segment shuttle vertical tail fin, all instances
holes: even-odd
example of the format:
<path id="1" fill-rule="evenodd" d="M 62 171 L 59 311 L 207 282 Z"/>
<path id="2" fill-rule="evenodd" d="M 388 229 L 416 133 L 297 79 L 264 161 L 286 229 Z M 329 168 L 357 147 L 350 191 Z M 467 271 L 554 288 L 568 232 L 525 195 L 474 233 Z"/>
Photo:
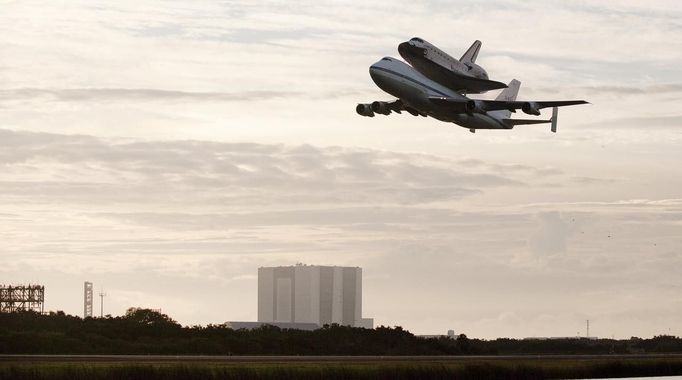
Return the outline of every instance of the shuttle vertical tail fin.
<path id="1" fill-rule="evenodd" d="M 503 89 L 499 95 L 494 99 L 500 101 L 515 101 L 517 97 L 518 93 L 520 89 L 521 82 L 515 79 L 513 79 L 509 84 L 507 88 Z M 499 119 L 508 119 L 511 115 L 511 110 L 499 110 L 497 111 L 489 111 L 488 114 L 489 115 Z"/>
<path id="2" fill-rule="evenodd" d="M 460 59 L 460 63 L 461 62 L 465 64 L 474 63 L 477 58 L 477 57 L 482 45 L 481 41 L 477 40 L 476 40 Z"/>

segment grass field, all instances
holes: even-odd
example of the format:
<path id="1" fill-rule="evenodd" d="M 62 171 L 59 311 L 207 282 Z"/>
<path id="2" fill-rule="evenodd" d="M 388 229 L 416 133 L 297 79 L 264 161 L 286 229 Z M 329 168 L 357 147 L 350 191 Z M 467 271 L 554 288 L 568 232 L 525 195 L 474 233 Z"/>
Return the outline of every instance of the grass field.
<path id="1" fill-rule="evenodd" d="M 516 379 L 591 378 L 682 375 L 682 359 L 635 359 L 559 360 L 555 359 L 529 360 L 474 360 L 461 362 L 384 362 L 380 361 L 356 363 L 351 362 L 279 363 L 147 363 L 143 364 L 129 363 L 86 363 L 80 362 L 48 363 L 0 363 L 0 380 L 24 380 L 35 379 L 66 380 L 161 379 L 165 380 L 232 379 L 441 379 Z"/>

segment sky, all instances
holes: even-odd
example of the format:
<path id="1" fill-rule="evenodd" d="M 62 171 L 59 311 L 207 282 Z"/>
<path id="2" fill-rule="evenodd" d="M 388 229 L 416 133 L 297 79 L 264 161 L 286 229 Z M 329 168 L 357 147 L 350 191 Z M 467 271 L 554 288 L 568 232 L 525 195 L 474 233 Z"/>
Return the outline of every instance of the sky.
<path id="1" fill-rule="evenodd" d="M 104 314 L 122 315 L 129 306 L 158 308 L 185 325 L 257 319 L 257 267 L 296 263 L 363 267 L 363 313 L 378 325 L 401 326 L 417 334 L 445 333 L 448 328 L 478 338 L 584 335 L 586 319 L 592 336 L 624 338 L 682 333 L 682 4 L 678 1 L 389 1 L 308 2 L 128 1 L 0 1 L 0 261 L 0 284 L 37 283 L 46 285 L 46 309 L 81 315 L 83 281 L 94 281 L 96 293 L 105 292 Z M 476 38 L 484 42 L 477 61 L 495 81 L 521 80 L 520 99 L 551 100 L 586 99 L 591 105 L 561 108 L 557 135 L 545 125 L 472 133 L 458 126 L 405 114 L 364 118 L 355 114 L 355 104 L 393 99 L 372 84 L 367 67 L 384 56 L 398 57 L 397 44 L 418 35 L 458 58 Z"/>

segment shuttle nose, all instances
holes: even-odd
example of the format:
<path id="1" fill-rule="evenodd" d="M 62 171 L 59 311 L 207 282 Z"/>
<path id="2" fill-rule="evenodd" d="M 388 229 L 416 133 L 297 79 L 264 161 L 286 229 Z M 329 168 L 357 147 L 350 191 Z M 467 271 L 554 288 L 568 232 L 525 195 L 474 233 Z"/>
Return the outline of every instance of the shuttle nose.
<path id="1" fill-rule="evenodd" d="M 398 47 L 399 54 L 402 56 L 404 56 L 408 51 L 409 42 L 402 42 L 404 43 L 400 43 Z"/>
<path id="2" fill-rule="evenodd" d="M 425 49 L 421 47 L 417 46 L 413 43 L 413 42 L 409 41 L 408 42 L 404 42 L 400 44 L 399 43 L 398 50 L 400 55 L 404 57 L 407 55 L 416 56 L 420 56 L 424 55 L 425 51 Z"/>

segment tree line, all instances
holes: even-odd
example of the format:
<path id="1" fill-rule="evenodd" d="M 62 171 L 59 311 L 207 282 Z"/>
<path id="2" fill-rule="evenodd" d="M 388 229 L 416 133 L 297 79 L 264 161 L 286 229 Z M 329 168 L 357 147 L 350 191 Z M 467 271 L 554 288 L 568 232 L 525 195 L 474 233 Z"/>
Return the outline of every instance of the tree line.
<path id="1" fill-rule="evenodd" d="M 367 329 L 335 325 L 328 325 L 313 331 L 286 329 L 266 325 L 252 330 L 234 330 L 223 325 L 182 326 L 167 315 L 148 309 L 129 309 L 124 316 L 85 319 L 60 312 L 45 314 L 30 312 L 0 313 L 0 354 L 157 354 L 180 355 L 493 355 L 516 354 L 610 354 L 682 352 L 682 338 L 663 335 L 649 339 L 633 338 L 620 340 L 610 339 L 582 339 L 576 338 L 536 340 L 499 338 L 493 340 L 471 339 L 463 334 L 453 337 L 420 338 L 398 326 Z"/>

